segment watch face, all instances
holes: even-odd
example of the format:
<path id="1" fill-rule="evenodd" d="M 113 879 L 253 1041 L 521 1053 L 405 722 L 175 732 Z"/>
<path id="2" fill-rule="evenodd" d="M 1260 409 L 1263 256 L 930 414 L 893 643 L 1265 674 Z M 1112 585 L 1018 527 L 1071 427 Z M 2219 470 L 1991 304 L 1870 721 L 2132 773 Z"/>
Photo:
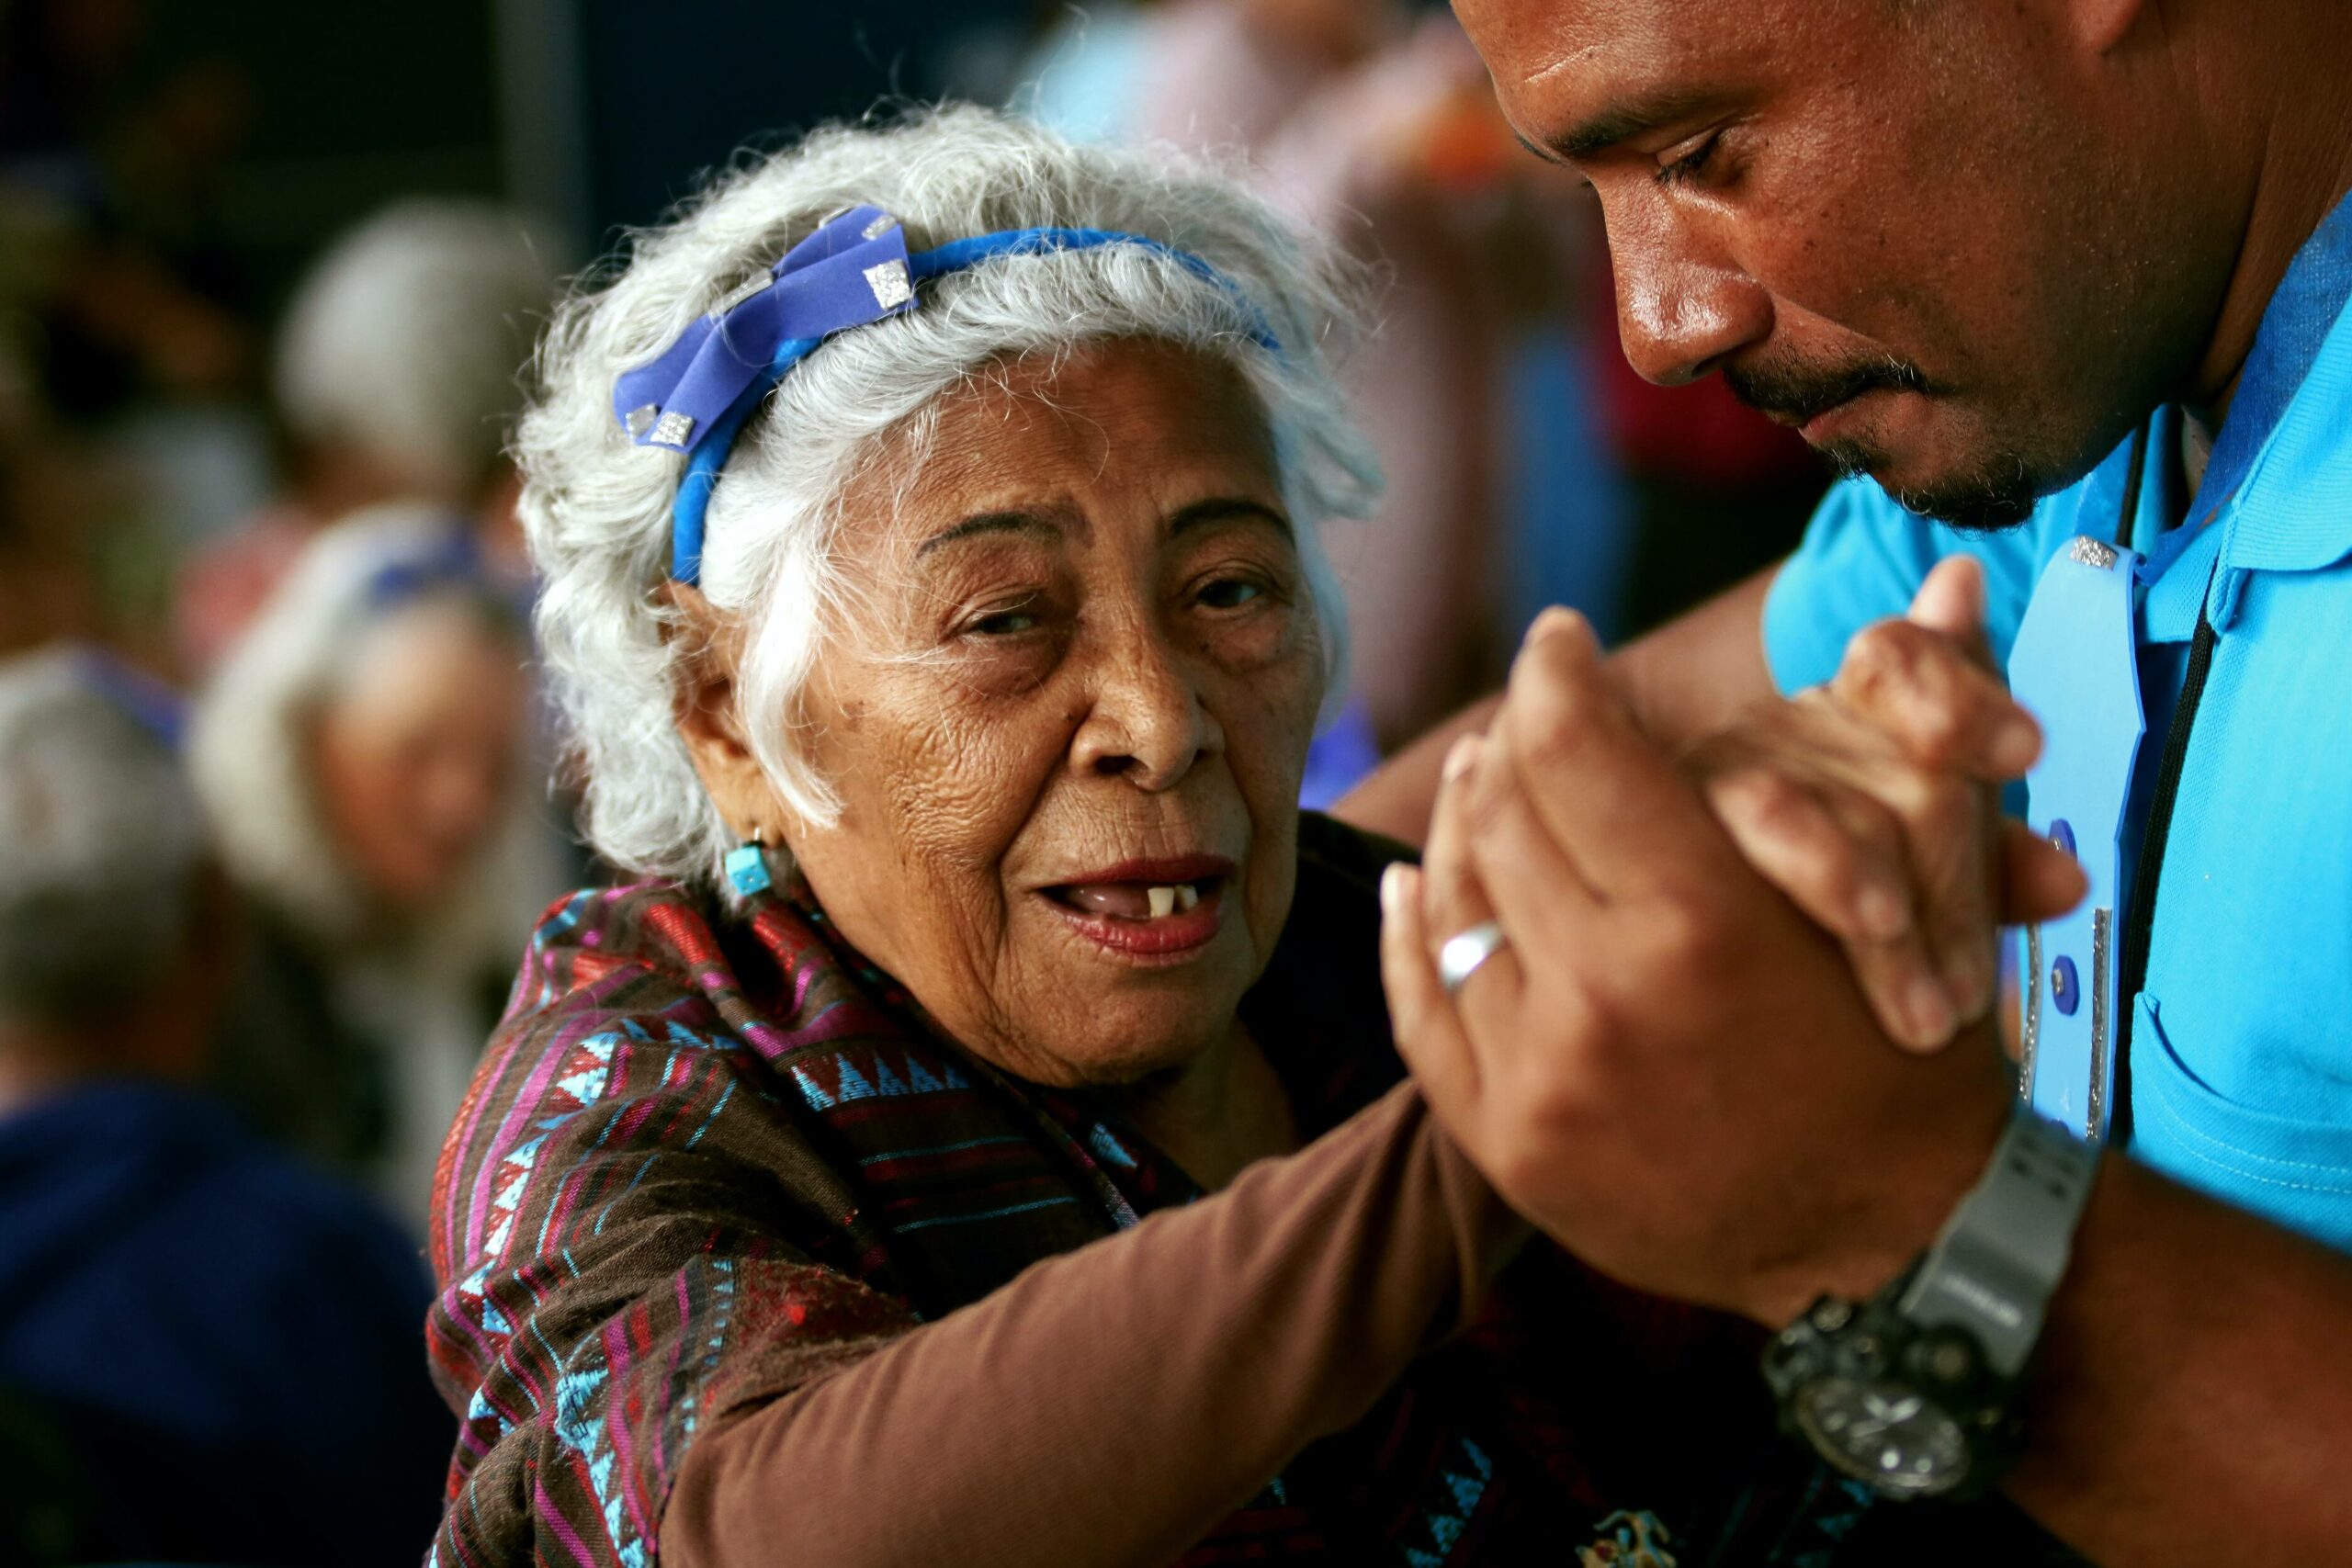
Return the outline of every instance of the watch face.
<path id="1" fill-rule="evenodd" d="M 1838 1468 L 1889 1492 L 1934 1493 L 1958 1483 L 1970 1464 L 1966 1437 L 1956 1420 L 1916 1392 L 1897 1385 L 1828 1376 L 1804 1386 L 1795 1397 L 1792 1415 L 1818 1451 Z"/>

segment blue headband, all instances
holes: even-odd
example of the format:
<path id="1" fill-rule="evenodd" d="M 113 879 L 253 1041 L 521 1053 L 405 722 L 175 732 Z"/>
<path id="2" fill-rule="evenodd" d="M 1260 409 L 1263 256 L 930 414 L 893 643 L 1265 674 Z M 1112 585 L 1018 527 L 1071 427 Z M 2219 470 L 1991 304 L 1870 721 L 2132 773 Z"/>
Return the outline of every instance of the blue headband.
<path id="1" fill-rule="evenodd" d="M 187 700 L 156 678 L 104 648 L 91 645 L 76 648 L 74 658 L 85 685 L 146 732 L 153 739 L 176 755 L 182 751 L 189 705 Z"/>
<path id="2" fill-rule="evenodd" d="M 481 552 L 470 533 L 454 518 L 446 533 L 423 551 L 396 558 L 377 568 L 363 583 L 362 597 L 367 612 L 380 615 L 430 592 L 449 586 L 480 587 L 490 596 L 488 578 Z"/>
<path id="3" fill-rule="evenodd" d="M 638 444 L 684 453 L 689 459 L 673 507 L 673 580 L 688 584 L 698 582 L 707 507 L 716 479 L 744 421 L 789 370 L 832 333 L 910 310 L 918 303 L 916 286 L 996 257 L 1082 249 L 1114 243 L 1135 244 L 1168 257 L 1232 294 L 1250 318 L 1252 341 L 1277 351 L 1278 342 L 1238 288 L 1202 258 L 1142 235 L 1082 228 L 1029 228 L 987 233 L 910 254 L 898 220 L 874 207 L 860 204 L 831 218 L 774 265 L 767 277 L 693 322 L 662 355 L 619 378 L 612 401 L 616 417 Z"/>

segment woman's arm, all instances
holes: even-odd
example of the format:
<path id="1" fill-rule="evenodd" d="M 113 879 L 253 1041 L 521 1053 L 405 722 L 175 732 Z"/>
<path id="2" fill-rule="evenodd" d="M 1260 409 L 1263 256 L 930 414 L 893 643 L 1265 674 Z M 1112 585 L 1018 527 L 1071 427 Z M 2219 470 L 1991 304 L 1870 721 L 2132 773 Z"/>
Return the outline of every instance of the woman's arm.
<path id="1" fill-rule="evenodd" d="M 1227 1190 L 1026 1271 L 1007 1287 L 705 1435 L 686 1458 L 662 1523 L 663 1559 L 676 1568 L 775 1562 L 783 1550 L 796 1564 L 1098 1564 L 1165 1562 L 1248 1499 L 1304 1444 L 1359 1419 L 1420 1350 L 1464 1323 L 1525 1232 L 1430 1119 L 1417 1089 L 1406 1084 L 1301 1153 L 1251 1167 Z"/>

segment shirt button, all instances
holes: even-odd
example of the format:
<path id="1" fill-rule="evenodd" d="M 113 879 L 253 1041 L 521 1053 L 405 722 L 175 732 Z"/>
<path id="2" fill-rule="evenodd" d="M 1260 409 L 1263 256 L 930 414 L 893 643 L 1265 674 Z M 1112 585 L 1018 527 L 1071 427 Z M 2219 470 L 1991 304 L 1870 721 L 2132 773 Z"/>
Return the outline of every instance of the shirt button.
<path id="1" fill-rule="evenodd" d="M 2080 1002 L 2079 979 L 2075 964 L 2070 957 L 2059 956 L 2053 964 L 2051 977 L 2052 995 L 2054 1005 L 2063 1015 L 2073 1016 L 2076 1011 Z"/>

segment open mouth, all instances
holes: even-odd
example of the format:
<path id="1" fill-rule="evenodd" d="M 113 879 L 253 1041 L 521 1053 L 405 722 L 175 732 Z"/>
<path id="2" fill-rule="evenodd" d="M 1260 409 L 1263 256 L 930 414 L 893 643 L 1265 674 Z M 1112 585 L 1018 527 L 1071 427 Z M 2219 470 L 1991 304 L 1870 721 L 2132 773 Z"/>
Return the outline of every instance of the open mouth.
<path id="1" fill-rule="evenodd" d="M 1223 925 L 1224 893 L 1234 873 L 1230 863 L 1210 857 L 1190 857 L 1183 861 L 1123 866 L 1038 890 L 1045 902 L 1095 942 L 1118 953 L 1140 956 L 1172 956 L 1206 944 Z"/>
<path id="2" fill-rule="evenodd" d="M 1194 881 L 1158 884 L 1129 882 L 1100 883 L 1064 886 L 1046 890 L 1047 897 L 1075 911 L 1126 921 L 1159 920 L 1194 911 L 1207 896 L 1212 897 L 1221 888 L 1223 878 L 1210 877 Z"/>

